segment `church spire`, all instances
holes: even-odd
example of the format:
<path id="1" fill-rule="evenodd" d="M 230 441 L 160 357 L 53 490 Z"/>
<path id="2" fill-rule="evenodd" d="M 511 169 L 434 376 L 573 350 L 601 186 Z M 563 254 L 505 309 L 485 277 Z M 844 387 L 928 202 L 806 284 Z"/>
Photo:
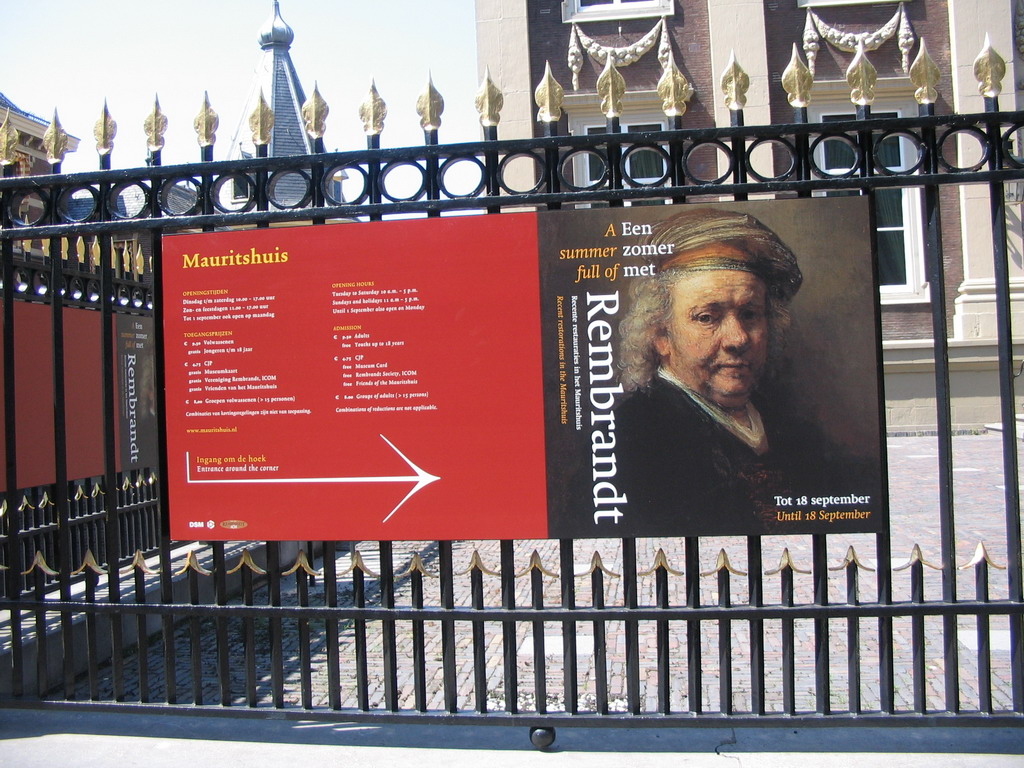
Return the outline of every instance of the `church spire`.
<path id="1" fill-rule="evenodd" d="M 294 31 L 282 18 L 278 0 L 274 0 L 272 14 L 258 32 L 258 41 L 261 49 L 245 104 L 232 140 L 230 159 L 255 156 L 251 132 L 248 127 L 249 117 L 258 106 L 261 92 L 274 115 L 274 120 L 267 151 L 271 157 L 312 153 L 313 146 L 303 127 L 301 111 L 306 98 L 290 56 L 289 49 L 294 40 Z"/>
<path id="2" fill-rule="evenodd" d="M 289 48 L 294 39 L 294 33 L 291 27 L 281 18 L 278 0 L 273 1 L 273 13 L 260 31 L 258 40 L 264 50 L 273 46 L 281 46 Z"/>

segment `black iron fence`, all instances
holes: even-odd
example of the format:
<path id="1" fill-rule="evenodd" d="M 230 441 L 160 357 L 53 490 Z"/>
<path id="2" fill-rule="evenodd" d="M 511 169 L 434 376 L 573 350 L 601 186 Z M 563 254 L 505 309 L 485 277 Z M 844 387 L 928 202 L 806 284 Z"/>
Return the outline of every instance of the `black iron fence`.
<path id="1" fill-rule="evenodd" d="M 43 703 L 162 710 L 198 706 L 308 718 L 474 721 L 539 725 L 589 725 L 640 719 L 647 725 L 894 722 L 1020 723 L 1024 713 L 1024 642 L 1020 517 L 1005 184 L 1024 180 L 1023 113 L 1000 112 L 993 92 L 982 114 L 936 116 L 928 103 L 917 117 L 875 119 L 863 104 L 855 120 L 810 124 L 802 107 L 787 125 L 745 126 L 739 109 L 731 127 L 622 134 L 614 116 L 602 135 L 558 136 L 556 114 L 539 139 L 499 140 L 493 126 L 481 142 L 445 146 L 429 128 L 422 148 L 380 149 L 373 134 L 366 150 L 214 162 L 162 167 L 157 149 L 145 167 L 61 175 L 0 179 L 6 479 L 0 545 L 5 580 L 0 629 L 0 698 L 8 707 Z M 116 315 L 155 316 L 160 361 L 161 235 L 174 231 L 470 212 L 492 215 L 518 208 L 802 196 L 840 190 L 871 196 L 880 188 L 919 188 L 935 353 L 937 502 L 930 520 L 939 531 L 940 552 L 921 554 L 915 529 L 877 535 L 599 541 L 479 542 L 232 544 L 170 541 L 161 512 L 159 468 L 122 470 L 117 450 Z M 1002 564 L 982 546 L 970 562 L 956 562 L 956 533 L 963 499 L 955 493 L 940 190 L 980 184 L 988 193 L 996 290 L 1001 398 Z M 32 395 L 17 385 L 17 304 L 46 304 L 52 333 L 53 483 L 20 489 L 19 444 L 25 426 L 13 417 Z M 69 477 L 67 391 L 79 384 L 64 368 L 67 311 L 101 313 L 101 475 Z M 835 173 L 821 158 L 830 141 L 846 147 L 853 165 Z M 883 148 L 896 139 L 910 149 L 911 162 L 889 165 Z M 632 175 L 632 161 L 646 152 L 644 180 Z"/>

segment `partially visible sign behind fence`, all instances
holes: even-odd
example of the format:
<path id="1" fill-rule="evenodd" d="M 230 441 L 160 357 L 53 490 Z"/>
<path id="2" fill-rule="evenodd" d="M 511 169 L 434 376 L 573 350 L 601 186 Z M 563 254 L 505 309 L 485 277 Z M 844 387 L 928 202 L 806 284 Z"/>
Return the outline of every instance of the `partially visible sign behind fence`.
<path id="1" fill-rule="evenodd" d="M 455 539 L 846 532 L 884 530 L 878 335 L 867 198 L 835 198 L 701 206 L 655 206 L 368 223 L 173 236 L 165 241 L 165 350 L 171 534 L 180 539 Z M 820 235 L 825 218 L 836 223 L 827 240 Z"/>

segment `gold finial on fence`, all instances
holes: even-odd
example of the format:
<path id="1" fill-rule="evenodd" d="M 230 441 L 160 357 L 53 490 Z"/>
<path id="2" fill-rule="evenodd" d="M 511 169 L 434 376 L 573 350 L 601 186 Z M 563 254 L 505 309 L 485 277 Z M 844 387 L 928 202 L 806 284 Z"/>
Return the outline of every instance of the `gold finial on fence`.
<path id="1" fill-rule="evenodd" d="M 609 55 L 606 61 L 605 67 L 597 81 L 597 92 L 601 99 L 600 109 L 606 118 L 612 119 L 620 116 L 622 112 L 622 99 L 626 91 L 626 87 L 624 79 L 615 66 L 614 57 Z"/>
<path id="2" fill-rule="evenodd" d="M 483 562 L 478 550 L 474 550 L 471 556 L 469 564 L 467 568 L 458 575 L 465 575 L 470 573 L 474 570 L 478 570 L 483 574 L 494 576 L 500 576 L 499 573 L 487 567 Z"/>
<path id="3" fill-rule="evenodd" d="M 739 65 L 734 51 L 731 51 L 729 60 L 720 80 L 721 89 L 725 96 L 725 106 L 732 111 L 738 111 L 743 109 L 746 103 L 746 96 L 749 89 L 749 76 Z"/>
<path id="4" fill-rule="evenodd" d="M 553 578 L 557 578 L 557 574 L 550 571 L 545 568 L 540 557 L 538 550 L 534 549 L 530 557 L 528 565 L 521 571 L 515 574 L 516 579 L 530 574 L 534 569 L 546 576 Z"/>
<path id="5" fill-rule="evenodd" d="M 804 570 L 797 567 L 792 558 L 790 551 L 787 546 L 783 551 L 778 567 L 772 570 L 765 572 L 765 575 L 774 575 L 787 568 L 797 573 L 808 574 L 812 572 L 809 570 Z"/>
<path id="6" fill-rule="evenodd" d="M 200 147 L 209 147 L 214 145 L 216 138 L 216 132 L 219 126 L 219 118 L 216 112 L 213 110 L 209 99 L 208 92 L 204 92 L 204 96 L 203 103 L 199 112 L 195 118 L 193 124 L 197 136 L 197 140 Z"/>
<path id="7" fill-rule="evenodd" d="M 137 549 L 130 564 L 121 571 L 122 575 L 129 575 L 133 570 L 137 570 L 146 575 L 155 575 L 159 572 L 153 569 L 147 565 L 145 556 L 141 550 Z"/>
<path id="8" fill-rule="evenodd" d="M 75 488 L 75 492 L 72 500 L 78 501 L 88 497 L 83 485 L 79 484 Z"/>
<path id="9" fill-rule="evenodd" d="M 182 575 L 191 570 L 201 575 L 207 576 L 212 575 L 210 571 L 206 569 L 200 564 L 196 555 L 195 550 L 189 552 L 183 565 L 178 571 L 175 571 L 173 575 L 178 576 Z"/>
<path id="10" fill-rule="evenodd" d="M 605 566 L 599 553 L 595 551 L 592 556 L 589 570 L 576 575 L 577 578 L 593 575 L 595 572 L 599 571 L 611 578 L 619 578 L 620 574 L 614 572 L 610 570 Z"/>
<path id="11" fill-rule="evenodd" d="M 117 130 L 117 125 L 110 113 L 105 99 L 100 117 L 94 126 L 94 137 L 96 140 L 96 148 L 99 155 L 107 155 L 111 153 L 113 148 L 113 139 L 115 138 Z"/>
<path id="12" fill-rule="evenodd" d="M 1006 62 L 991 46 L 989 35 L 986 35 L 983 49 L 975 60 L 973 66 L 974 75 L 979 85 L 979 93 L 986 98 L 997 98 L 1001 92 L 1001 82 L 1006 72 Z"/>
<path id="13" fill-rule="evenodd" d="M 105 495 L 105 493 L 99 483 L 100 482 L 96 482 L 91 493 L 91 497 L 95 498 L 99 496 Z"/>
<path id="14" fill-rule="evenodd" d="M 90 548 L 86 550 L 81 566 L 72 572 L 72 576 L 83 574 L 86 570 L 90 570 L 97 575 L 106 575 L 107 571 L 100 566 Z"/>
<path id="15" fill-rule="evenodd" d="M 475 106 L 480 116 L 481 125 L 485 127 L 498 126 L 500 119 L 500 112 L 503 107 L 504 101 L 502 92 L 493 82 L 489 72 L 489 68 L 485 68 L 484 78 L 475 99 Z"/>
<path id="16" fill-rule="evenodd" d="M 248 122 L 251 131 L 254 145 L 259 146 L 264 146 L 269 144 L 275 120 L 274 112 L 267 103 L 261 87 L 257 104 L 250 116 Z"/>
<path id="17" fill-rule="evenodd" d="M 538 108 L 537 118 L 538 122 L 552 123 L 558 121 L 561 117 L 564 98 L 564 90 L 551 73 L 550 63 L 546 61 L 544 74 L 534 93 L 535 104 Z"/>
<path id="18" fill-rule="evenodd" d="M 99 267 L 101 263 L 101 249 L 98 235 L 93 239 L 90 251 L 91 255 L 91 262 L 94 267 Z"/>
<path id="19" fill-rule="evenodd" d="M 314 139 L 322 139 L 326 129 L 326 119 L 329 112 L 329 107 L 319 92 L 317 83 L 315 83 L 313 92 L 301 108 L 301 112 L 305 130 L 308 136 Z"/>
<path id="20" fill-rule="evenodd" d="M 44 491 L 42 496 L 37 506 L 40 509 L 44 509 L 47 507 L 54 507 L 55 503 L 51 500 L 49 496 L 48 491 Z"/>
<path id="21" fill-rule="evenodd" d="M 23 512 L 27 509 L 28 510 L 35 510 L 36 508 L 29 502 L 27 494 L 23 496 L 22 501 L 18 508 L 18 511 Z"/>
<path id="22" fill-rule="evenodd" d="M 247 567 L 249 570 L 257 575 L 265 575 L 266 571 L 255 562 L 249 549 L 244 548 L 238 563 L 234 567 L 227 571 L 227 575 L 231 575 L 241 570 L 243 567 Z"/>
<path id="23" fill-rule="evenodd" d="M 2 518 L 6 515 L 8 508 L 8 503 L 5 497 L 0 504 L 0 518 Z"/>
<path id="24" fill-rule="evenodd" d="M 19 131 L 10 123 L 10 109 L 8 109 L 3 122 L 0 126 L 0 165 L 10 165 L 15 164 L 18 160 L 18 153 L 17 149 L 19 140 Z"/>
<path id="25" fill-rule="evenodd" d="M 914 564 L 918 562 L 935 570 L 941 570 L 943 566 L 933 564 L 926 560 L 923 555 L 919 545 L 915 543 L 908 561 L 904 564 L 893 568 L 893 572 L 901 571 L 909 568 Z"/>
<path id="26" fill-rule="evenodd" d="M 300 549 L 297 555 L 295 563 L 287 570 L 282 573 L 283 576 L 288 576 L 294 574 L 300 569 L 309 576 L 314 577 L 320 577 L 322 574 L 313 568 L 305 551 Z"/>
<path id="27" fill-rule="evenodd" d="M 134 264 L 134 269 L 137 274 L 142 275 L 145 271 L 145 256 L 140 242 L 136 241 L 135 245 Z"/>
<path id="28" fill-rule="evenodd" d="M 790 61 L 782 75 L 782 85 L 787 94 L 788 102 L 795 108 L 805 108 L 810 104 L 814 75 L 799 55 L 797 46 L 794 42 Z"/>
<path id="29" fill-rule="evenodd" d="M 941 79 L 941 72 L 928 53 L 923 37 L 920 42 L 919 52 L 909 70 L 910 80 L 916 88 L 914 96 L 918 104 L 934 104 L 939 94 L 935 87 Z"/>
<path id="30" fill-rule="evenodd" d="M 372 79 L 366 100 L 359 106 L 359 116 L 363 124 L 364 133 L 369 136 L 374 136 L 382 133 L 387 115 L 387 106 L 376 89 L 375 83 Z"/>
<path id="31" fill-rule="evenodd" d="M 1006 570 L 1007 566 L 998 564 L 992 559 L 983 542 L 979 542 L 976 548 L 974 555 L 971 560 L 959 567 L 960 570 L 966 570 L 975 567 L 983 562 L 987 563 L 990 566 L 1000 570 Z"/>
<path id="32" fill-rule="evenodd" d="M 357 570 L 372 578 L 379 578 L 379 574 L 372 571 L 366 564 L 361 554 L 358 550 L 353 550 L 351 557 L 351 566 L 343 573 L 353 573 Z"/>
<path id="33" fill-rule="evenodd" d="M 47 575 L 52 577 L 58 575 L 58 572 L 49 567 L 42 552 L 37 550 L 29 566 L 21 575 L 30 575 L 33 571 L 37 569 Z"/>
<path id="34" fill-rule="evenodd" d="M 158 97 L 155 97 L 153 108 L 149 115 L 144 119 L 144 129 L 147 139 L 147 147 L 152 153 L 161 150 L 164 146 L 164 138 L 168 125 L 168 121 L 160 107 Z"/>
<path id="35" fill-rule="evenodd" d="M 693 87 L 682 72 L 678 68 L 674 60 L 674 56 L 670 49 L 668 60 L 657 86 L 657 93 L 662 102 L 663 113 L 669 117 L 680 117 L 685 114 L 689 101 L 695 92 Z"/>
<path id="36" fill-rule="evenodd" d="M 723 547 L 718 554 L 715 567 L 705 572 L 701 572 L 701 576 L 706 577 L 717 574 L 724 570 L 733 575 L 738 576 L 744 576 L 748 574 L 735 568 L 731 564 L 727 554 Z"/>
<path id="37" fill-rule="evenodd" d="M 427 570 L 426 566 L 418 552 L 413 554 L 408 567 L 400 576 L 400 579 L 411 575 L 414 573 L 419 573 L 424 576 L 431 578 L 437 578 L 437 574 Z"/>
<path id="38" fill-rule="evenodd" d="M 431 77 L 428 72 L 428 80 L 423 92 L 418 98 L 416 104 L 416 110 L 420 118 L 421 128 L 425 131 L 437 131 L 441 124 L 441 118 L 444 108 L 444 102 L 442 96 L 435 88 Z"/>
<path id="39" fill-rule="evenodd" d="M 846 569 L 852 564 L 858 568 L 867 571 L 874 571 L 874 569 L 862 563 L 859 558 L 853 546 L 850 545 L 842 562 L 835 566 L 828 569 L 836 572 Z"/>
<path id="40" fill-rule="evenodd" d="M 867 58 L 863 42 L 859 40 L 855 56 L 846 72 L 847 81 L 851 89 L 851 102 L 859 106 L 866 106 L 871 104 L 875 97 L 874 93 L 877 82 L 877 71 Z"/>
<path id="41" fill-rule="evenodd" d="M 683 571 L 674 569 L 669 563 L 669 556 L 665 554 L 665 550 L 659 548 L 654 554 L 654 564 L 650 566 L 650 569 L 637 573 L 638 577 L 647 577 L 654 574 L 658 568 L 665 568 L 666 572 L 675 575 L 682 575 Z"/>
<path id="42" fill-rule="evenodd" d="M 62 162 L 68 150 L 68 136 L 61 124 L 56 110 L 54 110 L 54 114 L 51 122 L 44 133 L 43 142 L 47 157 L 48 162 L 52 165 L 57 164 Z"/>

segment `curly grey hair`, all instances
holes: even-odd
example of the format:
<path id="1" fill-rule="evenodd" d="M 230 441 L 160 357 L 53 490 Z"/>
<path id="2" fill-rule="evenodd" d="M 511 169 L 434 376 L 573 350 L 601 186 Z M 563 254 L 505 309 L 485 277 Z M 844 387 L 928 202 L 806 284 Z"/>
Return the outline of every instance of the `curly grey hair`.
<path id="1" fill-rule="evenodd" d="M 683 276 L 692 272 L 716 269 L 736 269 L 750 272 L 760 277 L 766 285 L 768 328 L 768 364 L 782 349 L 790 320 L 788 305 L 802 284 L 802 277 L 793 252 L 769 229 L 754 217 L 742 213 L 709 208 L 692 208 L 658 224 L 650 238 L 652 244 L 672 243 L 674 252 L 655 261 L 656 272 L 653 276 L 636 280 L 631 287 L 631 307 L 620 325 L 620 382 L 626 392 L 648 387 L 661 364 L 655 341 L 664 334 L 673 312 L 672 287 Z M 745 254 L 743 258 L 710 256 L 700 253 L 706 246 L 718 243 L 726 244 Z"/>

